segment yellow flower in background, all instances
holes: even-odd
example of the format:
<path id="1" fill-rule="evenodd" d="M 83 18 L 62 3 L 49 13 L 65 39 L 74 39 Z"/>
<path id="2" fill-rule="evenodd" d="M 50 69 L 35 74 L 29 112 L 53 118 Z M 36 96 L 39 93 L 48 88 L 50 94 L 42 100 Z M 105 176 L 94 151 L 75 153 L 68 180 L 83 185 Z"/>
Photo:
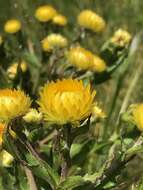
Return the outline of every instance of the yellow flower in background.
<path id="1" fill-rule="evenodd" d="M 118 29 L 114 34 L 110 41 L 111 41 L 111 43 L 115 44 L 115 45 L 123 47 L 129 44 L 132 38 L 131 34 L 127 31 L 122 29 Z"/>
<path id="2" fill-rule="evenodd" d="M 74 123 L 81 120 L 85 119 L 92 113 L 92 109 L 94 105 L 94 98 L 96 93 L 95 91 L 91 92 L 90 85 L 86 86 L 83 85 L 82 81 L 80 81 L 72 79 L 64 79 L 56 82 L 52 82 L 44 85 L 43 89 L 40 94 L 40 98 L 38 102 L 40 106 L 39 110 L 44 114 L 45 121 L 46 120 L 50 122 L 59 124 Z"/>
<path id="3" fill-rule="evenodd" d="M 3 42 L 3 38 L 0 34 L 0 46 Z"/>
<path id="4" fill-rule="evenodd" d="M 93 66 L 92 65 L 92 70 L 98 73 L 103 72 L 107 69 L 107 67 L 105 61 L 98 56 L 94 55 Z"/>
<path id="5" fill-rule="evenodd" d="M 78 16 L 78 23 L 80 26 L 93 31 L 96 32 L 100 32 L 104 30 L 105 26 L 105 22 L 102 17 L 101 17 L 97 14 L 94 12 L 90 10 L 83 10 L 83 12 L 82 10 Z"/>
<path id="6" fill-rule="evenodd" d="M 57 15 L 53 17 L 52 22 L 57 25 L 61 26 L 65 26 L 67 23 L 67 18 L 64 16 L 60 14 L 57 14 Z"/>
<path id="7" fill-rule="evenodd" d="M 96 72 L 100 72 L 98 73 L 102 72 L 106 70 L 106 65 L 104 61 L 105 60 L 103 60 L 99 57 L 90 52 L 90 51 L 78 46 L 79 47 L 74 47 L 69 50 L 67 54 L 67 59 L 69 62 L 71 64 L 79 68 L 80 69 L 86 70 L 90 70 Z"/>
<path id="8" fill-rule="evenodd" d="M 42 43 L 41 41 L 43 51 L 51 52 L 54 48 L 63 48 L 67 46 L 68 45 L 68 41 L 65 37 L 60 34 L 57 34 L 53 33 L 47 36 L 47 37 L 42 40 Z"/>
<path id="9" fill-rule="evenodd" d="M 17 74 L 18 68 L 18 63 L 13 63 L 12 65 L 8 67 L 7 72 L 8 76 L 12 81 L 14 79 Z M 23 72 L 23 73 L 27 71 L 27 63 L 23 60 L 20 64 L 21 71 Z"/>
<path id="10" fill-rule="evenodd" d="M 70 64 L 71 64 L 81 69 L 85 70 L 90 68 L 93 63 L 93 54 L 89 51 L 83 48 L 78 46 L 79 47 L 74 47 L 69 50 L 67 54 L 67 58 Z"/>
<path id="11" fill-rule="evenodd" d="M 0 123 L 0 145 L 1 145 L 3 141 L 2 137 L 3 139 L 3 134 L 6 127 L 6 125 L 2 123 Z"/>
<path id="12" fill-rule="evenodd" d="M 49 5 L 45 5 L 38 7 L 35 12 L 35 16 L 37 19 L 38 20 L 41 22 L 47 22 L 51 20 L 57 13 L 55 8 Z"/>
<path id="13" fill-rule="evenodd" d="M 33 108 L 29 109 L 28 113 L 25 113 L 27 114 L 23 116 L 24 121 L 28 122 L 26 123 L 36 122 L 40 122 L 42 119 L 42 113 L 39 112 L 35 109 L 31 109 Z"/>
<path id="14" fill-rule="evenodd" d="M 29 109 L 31 102 L 30 98 L 26 95 L 25 94 L 24 92 L 20 90 L 10 89 L 1 89 L 0 92 L 0 121 L 3 122 L 8 122 L 12 119 L 16 118 L 16 117 L 24 115 Z"/>
<path id="15" fill-rule="evenodd" d="M 20 29 L 21 31 L 21 22 L 19 20 L 15 19 L 10 19 L 12 20 L 8 20 L 5 24 L 4 27 L 4 31 L 8 33 L 13 34 L 19 31 Z"/>
<path id="16" fill-rule="evenodd" d="M 143 103 L 139 104 L 136 104 L 131 107 L 132 111 L 133 119 L 134 123 L 135 123 L 139 130 L 143 131 Z"/>
<path id="17" fill-rule="evenodd" d="M 5 167 L 10 167 L 14 159 L 14 157 L 9 153 L 5 150 L 2 150 L 0 153 L 0 166 Z"/>
<path id="18" fill-rule="evenodd" d="M 106 116 L 106 115 L 102 110 L 97 104 L 95 104 L 92 110 L 92 116 L 94 116 L 96 118 L 105 118 Z"/>

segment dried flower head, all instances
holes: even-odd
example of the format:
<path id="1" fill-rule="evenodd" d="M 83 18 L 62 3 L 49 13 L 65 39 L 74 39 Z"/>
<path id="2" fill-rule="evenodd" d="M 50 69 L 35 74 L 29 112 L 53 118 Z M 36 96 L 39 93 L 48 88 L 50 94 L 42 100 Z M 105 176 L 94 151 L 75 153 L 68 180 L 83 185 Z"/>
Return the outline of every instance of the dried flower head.
<path id="1" fill-rule="evenodd" d="M 63 36 L 62 35 L 53 33 L 53 34 L 48 35 L 47 37 L 42 40 L 42 43 L 41 41 L 43 51 L 51 52 L 54 48 L 63 48 L 67 46 L 68 44 L 68 43 L 67 39 Z"/>
<path id="2" fill-rule="evenodd" d="M 8 20 L 5 24 L 4 27 L 4 31 L 11 34 L 17 33 L 20 29 L 21 31 L 21 22 L 19 20 L 15 19 L 10 19 L 12 20 Z"/>
<path id="3" fill-rule="evenodd" d="M 78 121 L 80 121 L 87 118 L 92 112 L 94 97 L 96 93 L 95 91 L 91 92 L 90 85 L 86 86 L 83 85 L 82 81 L 75 80 L 71 79 L 63 79 L 63 80 L 55 82 L 51 82 L 50 84 L 46 84 L 40 94 L 40 98 L 38 102 L 40 106 L 40 110 L 44 115 L 45 120 L 49 121 L 50 122 L 59 124 L 74 123 Z"/>
<path id="4" fill-rule="evenodd" d="M 30 98 L 26 95 L 25 94 L 23 91 L 19 90 L 5 89 L 1 89 L 0 92 L 0 121 L 8 122 L 12 119 L 17 118 L 15 117 L 21 116 L 27 112 L 30 106 L 31 102 Z"/>
<path id="5" fill-rule="evenodd" d="M 56 9 L 51 6 L 47 5 L 43 5 L 43 6 L 38 7 L 35 12 L 35 16 L 37 19 L 38 20 L 41 22 L 48 22 L 49 21 L 57 14 Z"/>
<path id="6" fill-rule="evenodd" d="M 131 34 L 125 30 L 121 29 L 118 29 L 114 34 L 110 41 L 111 41 L 111 43 L 115 44 L 115 45 L 123 47 L 129 44 L 132 38 Z"/>
<path id="7" fill-rule="evenodd" d="M 83 10 L 83 12 L 82 10 L 78 16 L 78 23 L 80 26 L 93 31 L 94 32 L 100 32 L 104 30 L 105 26 L 105 22 L 102 17 L 101 17 L 94 12 L 90 10 Z"/>

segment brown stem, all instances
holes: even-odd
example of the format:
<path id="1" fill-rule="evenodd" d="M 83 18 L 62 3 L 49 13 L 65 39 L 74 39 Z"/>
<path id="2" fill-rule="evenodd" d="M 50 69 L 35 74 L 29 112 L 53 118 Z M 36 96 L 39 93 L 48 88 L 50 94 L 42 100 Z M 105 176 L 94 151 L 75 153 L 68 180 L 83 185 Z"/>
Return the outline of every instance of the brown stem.
<path id="1" fill-rule="evenodd" d="M 33 175 L 32 172 L 28 167 L 24 166 L 25 173 L 27 177 L 29 184 L 29 190 L 38 190 L 38 188 L 37 188 L 35 180 Z"/>

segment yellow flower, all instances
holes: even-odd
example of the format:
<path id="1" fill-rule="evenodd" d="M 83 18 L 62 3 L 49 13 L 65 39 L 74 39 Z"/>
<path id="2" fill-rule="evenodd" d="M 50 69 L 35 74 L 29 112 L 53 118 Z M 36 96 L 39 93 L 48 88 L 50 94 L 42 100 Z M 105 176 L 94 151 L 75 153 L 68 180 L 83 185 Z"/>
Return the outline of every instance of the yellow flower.
<path id="1" fill-rule="evenodd" d="M 60 124 L 73 123 L 80 121 L 87 118 L 92 112 L 92 109 L 94 105 L 93 101 L 96 93 L 95 91 L 91 92 L 90 87 L 90 85 L 86 86 L 83 85 L 82 81 L 75 80 L 71 79 L 63 79 L 63 80 L 55 82 L 51 82 L 50 84 L 45 84 L 41 93 L 40 94 L 40 98 L 38 102 L 40 106 L 39 110 L 44 114 L 44 118 L 48 121 L 54 123 Z"/>
<path id="2" fill-rule="evenodd" d="M 2 150 L 0 153 L 0 166 L 5 167 L 10 167 L 14 159 L 12 155 L 5 150 Z"/>
<path id="3" fill-rule="evenodd" d="M 18 63 L 13 63 L 9 68 L 8 66 L 7 72 L 8 76 L 11 80 L 14 79 L 17 73 L 18 65 Z M 27 71 L 27 63 L 24 61 L 23 60 L 20 64 L 21 71 L 23 72 L 23 73 Z"/>
<path id="4" fill-rule="evenodd" d="M 63 48 L 67 46 L 68 44 L 68 42 L 66 38 L 59 34 L 56 34 L 54 33 L 47 36 L 47 37 L 42 40 L 42 43 L 41 41 L 43 51 L 51 52 L 54 48 Z"/>
<path id="5" fill-rule="evenodd" d="M 47 5 L 43 5 L 43 6 L 38 7 L 35 12 L 35 16 L 37 19 L 38 20 L 41 22 L 47 22 L 51 20 L 57 13 L 55 9 L 56 8 L 54 8 L 51 6 Z"/>
<path id="6" fill-rule="evenodd" d="M 78 46 L 79 47 L 74 47 L 69 50 L 67 54 L 67 58 L 70 64 L 71 64 L 81 69 L 86 70 L 90 70 L 96 72 L 102 72 L 106 69 L 106 65 L 104 61 L 99 57 L 95 55 L 89 51 L 83 48 Z"/>
<path id="7" fill-rule="evenodd" d="M 40 122 L 42 119 L 42 113 L 39 112 L 35 109 L 33 109 L 31 108 L 28 113 L 24 116 L 23 115 L 23 119 L 28 123 L 33 122 Z"/>
<path id="8" fill-rule="evenodd" d="M 98 73 L 105 71 L 107 67 L 105 62 L 104 61 L 104 60 L 99 57 L 95 55 L 94 54 L 94 59 L 93 63 L 92 70 Z"/>
<path id="9" fill-rule="evenodd" d="M 90 10 L 83 10 L 78 16 L 78 23 L 80 26 L 93 31 L 95 32 L 99 32 L 104 30 L 105 26 L 105 22 L 102 17 L 101 17 L 94 12 Z"/>
<path id="10" fill-rule="evenodd" d="M 5 89 L 1 89 L 0 92 L 0 121 L 4 122 L 8 122 L 12 119 L 16 118 L 16 117 L 24 115 L 28 110 L 30 106 L 31 102 L 30 98 L 27 96 L 26 96 L 24 92 L 20 90 Z"/>
<path id="11" fill-rule="evenodd" d="M 21 22 L 19 20 L 15 19 L 10 19 L 12 20 L 8 20 L 5 24 L 4 27 L 4 31 L 11 34 L 18 32 L 20 29 L 21 31 Z"/>
<path id="12" fill-rule="evenodd" d="M 0 123 L 0 145 L 1 145 L 3 141 L 2 137 L 3 139 L 3 134 L 6 127 L 6 125 L 2 123 Z"/>
<path id="13" fill-rule="evenodd" d="M 67 20 L 66 17 L 60 14 L 57 14 L 54 18 L 53 16 L 52 22 L 57 25 L 61 26 L 65 26 L 67 24 Z"/>
<path id="14" fill-rule="evenodd" d="M 70 64 L 71 64 L 81 69 L 85 70 L 90 68 L 93 63 L 93 54 L 89 51 L 83 48 L 78 46 L 79 47 L 75 47 L 71 48 L 67 54 L 67 58 Z"/>
<path id="15" fill-rule="evenodd" d="M 133 120 L 138 128 L 139 130 L 143 131 L 143 103 L 139 104 L 136 104 L 131 107 L 132 110 Z"/>
<path id="16" fill-rule="evenodd" d="M 0 34 L 0 46 L 3 42 L 3 38 Z"/>
<path id="17" fill-rule="evenodd" d="M 111 39 L 111 43 L 115 44 L 115 45 L 123 47 L 129 44 L 132 38 L 131 34 L 125 30 L 121 29 L 118 29 L 114 34 L 112 38 Z"/>
<path id="18" fill-rule="evenodd" d="M 92 115 L 96 118 L 105 118 L 106 116 L 106 115 L 102 110 L 97 104 L 95 104 L 92 110 Z"/>

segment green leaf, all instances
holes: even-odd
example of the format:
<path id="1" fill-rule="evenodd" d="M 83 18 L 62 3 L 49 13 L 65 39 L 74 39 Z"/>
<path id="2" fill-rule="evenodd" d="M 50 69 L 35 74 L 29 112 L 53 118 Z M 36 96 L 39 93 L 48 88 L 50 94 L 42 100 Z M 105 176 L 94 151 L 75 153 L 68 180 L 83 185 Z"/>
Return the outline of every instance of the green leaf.
<path id="1" fill-rule="evenodd" d="M 24 57 L 26 61 L 30 64 L 30 66 L 37 68 L 40 68 L 41 66 L 40 62 L 38 58 L 35 54 L 32 54 L 28 52 L 25 52 Z"/>
<path id="2" fill-rule="evenodd" d="M 142 179 L 138 187 L 138 190 L 143 190 L 143 179 Z"/>
<path id="3" fill-rule="evenodd" d="M 61 183 L 58 190 L 65 190 L 66 189 L 71 190 L 76 187 L 83 185 L 85 183 L 84 179 L 80 176 L 72 176 L 70 177 L 69 177 L 64 181 Z"/>
<path id="4" fill-rule="evenodd" d="M 79 143 L 73 143 L 70 150 L 70 154 L 71 158 L 73 158 L 80 153 L 80 152 L 87 142 L 81 144 Z"/>
<path id="5" fill-rule="evenodd" d="M 30 168 L 35 175 L 40 178 L 43 179 L 49 183 L 52 188 L 56 188 L 57 187 L 59 182 L 59 178 L 58 173 L 51 168 L 49 164 L 42 160 L 36 158 L 31 154 L 29 154 L 25 157 L 27 157 L 28 165 L 29 163 Z"/>
<path id="6" fill-rule="evenodd" d="M 15 177 L 12 175 L 11 174 L 9 169 L 6 169 L 2 167 L 0 167 L 0 190 L 14 190 L 15 189 L 14 185 L 15 187 Z"/>
<path id="7" fill-rule="evenodd" d="M 20 190 L 29 190 L 29 186 L 28 181 L 23 171 L 19 166 L 18 168 L 18 164 L 16 169 L 18 170 L 16 170 L 17 174 L 19 189 Z"/>

